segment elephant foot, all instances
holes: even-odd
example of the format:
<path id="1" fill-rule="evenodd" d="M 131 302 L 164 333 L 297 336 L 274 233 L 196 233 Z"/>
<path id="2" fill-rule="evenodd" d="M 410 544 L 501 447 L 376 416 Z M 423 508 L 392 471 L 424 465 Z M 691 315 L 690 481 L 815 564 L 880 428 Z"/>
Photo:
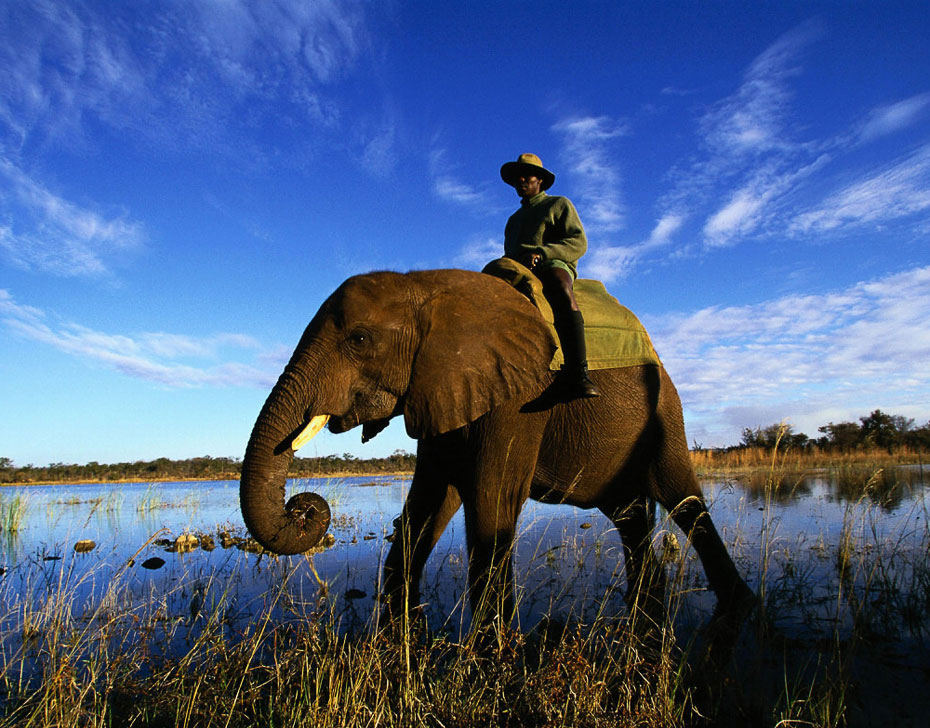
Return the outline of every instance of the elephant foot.
<path id="1" fill-rule="evenodd" d="M 755 609 L 759 602 L 757 595 L 748 586 L 745 582 L 739 579 L 729 590 L 718 594 L 718 602 L 712 619 L 744 620 Z"/>
<path id="2" fill-rule="evenodd" d="M 381 623 L 386 629 L 400 633 L 425 625 L 424 610 L 424 605 L 419 602 L 419 595 L 410 594 L 406 599 L 402 589 L 392 592 L 384 592 L 378 597 L 383 606 L 381 614 Z"/>
<path id="3" fill-rule="evenodd" d="M 522 635 L 510 627 L 499 621 L 492 623 L 473 627 L 466 642 L 466 648 L 478 656 L 497 660 L 508 659 L 513 659 L 522 648 L 523 640 Z"/>
<path id="4" fill-rule="evenodd" d="M 741 581 L 732 591 L 728 598 L 719 600 L 712 617 L 704 628 L 703 633 L 706 644 L 703 661 L 710 674 L 723 669 L 732 657 L 738 637 L 745 623 L 759 604 L 759 598 Z"/>

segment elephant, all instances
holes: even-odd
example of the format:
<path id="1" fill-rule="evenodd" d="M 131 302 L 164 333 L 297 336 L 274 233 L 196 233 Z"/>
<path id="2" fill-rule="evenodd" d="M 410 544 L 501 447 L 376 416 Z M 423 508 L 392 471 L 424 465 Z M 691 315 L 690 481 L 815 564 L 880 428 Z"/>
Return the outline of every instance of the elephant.
<path id="1" fill-rule="evenodd" d="M 302 493 L 285 502 L 285 478 L 295 449 L 324 426 L 336 434 L 362 425 L 363 440 L 376 435 L 392 417 L 403 416 L 407 433 L 418 441 L 416 469 L 383 568 L 383 598 L 389 615 L 411 614 L 419 604 L 419 583 L 427 558 L 455 511 L 464 506 L 468 562 L 468 590 L 474 618 L 508 621 L 514 610 L 511 550 L 518 517 L 527 498 L 601 510 L 621 533 L 629 603 L 660 569 L 651 542 L 653 502 L 665 507 L 696 549 L 719 608 L 755 598 L 736 568 L 711 519 L 689 457 L 679 396 L 663 365 L 645 365 L 591 371 L 601 397 L 564 402 L 547 396 L 559 380 L 549 366 L 557 346 L 550 328 L 528 298 L 506 282 L 485 273 L 457 270 L 378 272 L 350 277 L 326 300 L 310 322 L 257 418 L 241 465 L 240 500 L 245 525 L 263 547 L 279 554 L 302 553 L 317 544 L 329 525 L 329 507 L 319 495 Z"/>

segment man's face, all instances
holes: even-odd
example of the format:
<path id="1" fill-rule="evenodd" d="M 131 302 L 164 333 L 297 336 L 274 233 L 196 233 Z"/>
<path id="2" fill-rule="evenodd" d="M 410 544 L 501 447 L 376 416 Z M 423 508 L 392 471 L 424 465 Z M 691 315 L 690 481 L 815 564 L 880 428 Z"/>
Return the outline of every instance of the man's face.
<path id="1" fill-rule="evenodd" d="M 527 172 L 517 176 L 514 186 L 518 194 L 521 198 L 526 199 L 533 197 L 541 191 L 542 184 L 542 180 L 531 173 Z"/>

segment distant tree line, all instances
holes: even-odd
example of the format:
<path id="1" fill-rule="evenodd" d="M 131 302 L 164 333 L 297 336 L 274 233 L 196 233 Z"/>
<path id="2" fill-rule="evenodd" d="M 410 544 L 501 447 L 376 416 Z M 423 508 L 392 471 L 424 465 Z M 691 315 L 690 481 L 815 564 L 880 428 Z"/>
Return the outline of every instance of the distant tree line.
<path id="1" fill-rule="evenodd" d="M 817 448 L 822 451 L 847 453 L 858 450 L 882 449 L 890 453 L 898 449 L 909 448 L 919 451 L 930 451 L 930 423 L 915 428 L 913 419 L 897 415 L 890 415 L 876 409 L 870 415 L 860 418 L 858 422 L 829 423 L 817 429 L 822 435 L 814 439 L 802 433 L 795 433 L 791 425 L 780 423 L 762 427 L 744 428 L 740 445 L 728 449 L 751 448 L 776 449 L 810 449 Z"/>
<path id="2" fill-rule="evenodd" d="M 0 484 L 139 481 L 239 479 L 242 460 L 234 458 L 204 456 L 185 460 L 172 460 L 164 458 L 148 461 L 102 464 L 94 461 L 84 465 L 56 463 L 45 466 L 16 466 L 10 458 L 0 457 Z M 413 472 L 416 462 L 416 455 L 399 450 L 386 458 L 358 459 L 347 453 L 341 456 L 332 455 L 314 458 L 295 458 L 288 473 L 292 477 L 311 477 L 341 474 L 356 475 L 370 475 Z"/>
<path id="3" fill-rule="evenodd" d="M 825 452 L 845 452 L 880 449 L 890 452 L 906 448 L 930 453 L 930 423 L 915 428 L 913 419 L 874 410 L 870 415 L 860 418 L 858 422 L 829 423 L 818 428 L 822 436 L 814 438 L 794 431 L 792 425 L 781 423 L 744 429 L 740 444 L 723 449 L 728 451 L 748 448 L 808 450 L 818 449 Z M 16 466 L 10 458 L 0 457 L 0 484 L 50 482 L 54 483 L 177 480 L 208 480 L 239 479 L 241 462 L 239 458 L 205 456 L 184 460 L 157 459 L 150 461 L 103 464 L 93 461 L 85 465 L 54 463 L 47 466 Z M 359 459 L 348 453 L 310 458 L 294 458 L 289 473 L 290 477 L 311 477 L 337 475 L 375 475 L 413 472 L 416 464 L 416 455 L 398 450 L 384 458 Z"/>

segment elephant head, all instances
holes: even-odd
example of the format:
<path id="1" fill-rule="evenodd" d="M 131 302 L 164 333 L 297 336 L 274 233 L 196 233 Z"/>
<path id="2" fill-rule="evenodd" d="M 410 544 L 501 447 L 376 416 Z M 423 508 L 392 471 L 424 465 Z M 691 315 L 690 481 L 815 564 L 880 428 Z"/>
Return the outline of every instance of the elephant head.
<path id="1" fill-rule="evenodd" d="M 456 270 L 404 273 L 383 272 L 350 277 L 325 302 L 309 324 L 255 423 L 244 458 L 240 486 L 241 507 L 247 528 L 263 546 L 277 553 L 299 553 L 316 545 L 329 525 L 329 508 L 320 496 L 303 493 L 284 503 L 286 474 L 295 450 L 326 423 L 332 432 L 343 432 L 362 424 L 363 435 L 374 436 L 392 416 L 403 415 L 408 435 L 420 440 L 465 426 L 501 403 L 520 397 L 531 399 L 549 379 L 549 365 L 556 347 L 548 327 L 529 301 L 503 281 L 488 275 Z"/>

